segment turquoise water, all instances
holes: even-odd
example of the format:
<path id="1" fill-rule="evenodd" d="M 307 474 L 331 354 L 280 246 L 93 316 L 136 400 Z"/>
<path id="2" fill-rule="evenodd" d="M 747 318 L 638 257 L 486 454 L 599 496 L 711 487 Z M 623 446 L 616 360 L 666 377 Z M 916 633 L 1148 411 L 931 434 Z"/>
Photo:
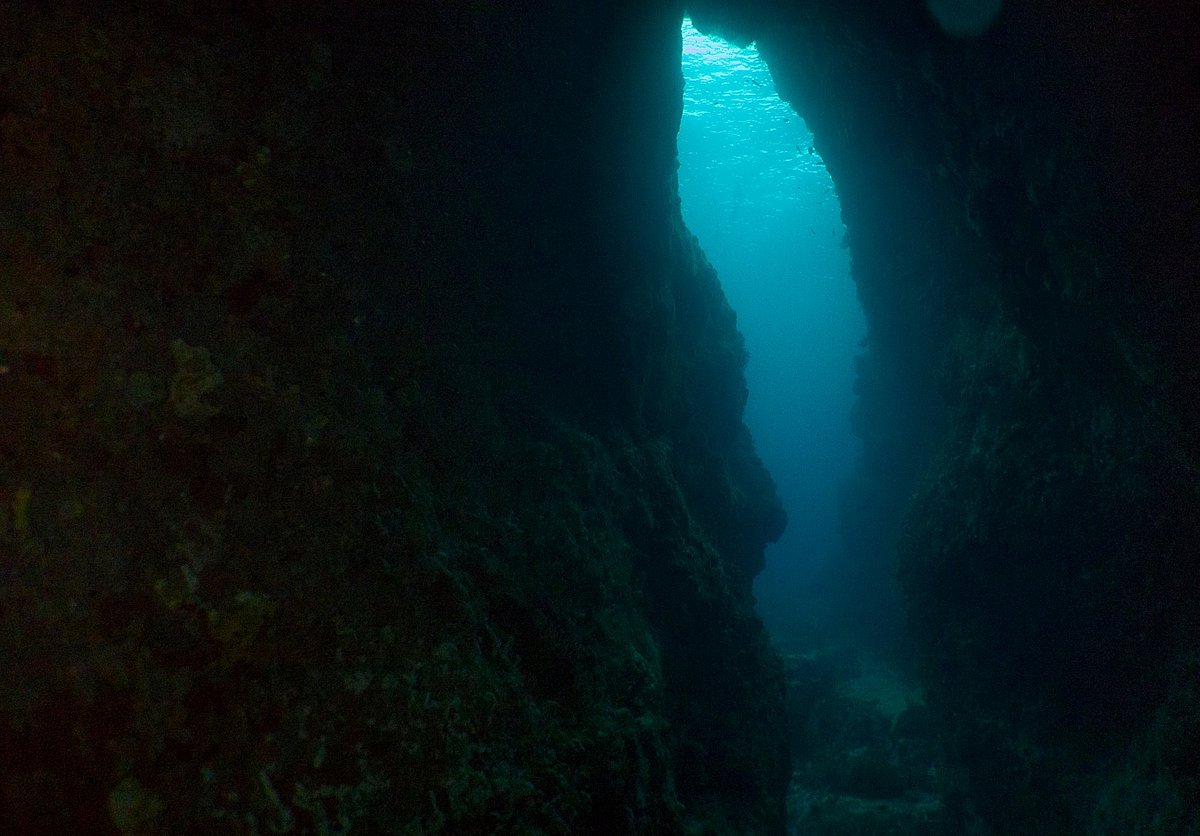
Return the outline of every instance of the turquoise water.
<path id="1" fill-rule="evenodd" d="M 836 553 L 837 491 L 858 460 L 859 443 L 851 433 L 848 416 L 853 400 L 853 361 L 866 330 L 852 282 L 836 190 L 804 124 L 790 106 L 778 99 L 770 73 L 754 47 L 738 48 L 700 34 L 685 20 L 683 26 L 684 111 L 678 138 L 680 193 L 684 218 L 718 272 L 749 348 L 747 421 L 761 456 L 776 480 L 791 522 L 782 540 L 767 551 L 767 567 L 756 588 L 763 620 L 781 630 L 809 572 Z"/>

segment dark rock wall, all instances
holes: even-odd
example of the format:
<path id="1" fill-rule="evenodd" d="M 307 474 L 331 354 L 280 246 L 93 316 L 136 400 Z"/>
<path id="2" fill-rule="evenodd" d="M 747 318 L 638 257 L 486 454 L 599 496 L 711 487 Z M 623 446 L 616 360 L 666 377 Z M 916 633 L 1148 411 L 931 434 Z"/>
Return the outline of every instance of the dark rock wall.
<path id="1" fill-rule="evenodd" d="M 0 681 L 0 821 L 8 832 L 618 833 L 781 832 L 787 774 L 781 673 L 752 614 L 748 583 L 785 518 L 742 423 L 744 348 L 713 272 L 680 222 L 674 188 L 674 140 L 680 105 L 678 9 L 666 4 L 415 3 L 377 12 L 239 3 L 236 12 L 174 4 L 103 4 L 83 10 L 2 3 L 0 22 Z"/>
<path id="2" fill-rule="evenodd" d="M 741 4 L 695 3 L 696 22 L 744 39 L 757 37 L 782 92 L 808 122 L 840 190 L 858 288 L 869 322 L 869 353 L 860 361 L 856 417 L 867 457 L 847 509 L 870 519 L 904 507 L 899 568 L 924 674 L 958 765 L 961 827 L 999 833 L 1194 833 L 1199 826 L 1200 706 L 1196 701 L 1197 581 L 1196 281 L 1198 211 L 1195 155 L 1197 25 L 1182 3 L 1116 8 L 1108 4 L 1005 2 L 992 31 L 974 41 L 946 38 L 918 4 Z M 888 566 L 847 568 L 865 580 Z"/>
<path id="3" fill-rule="evenodd" d="M 242 4 L 236 11 L 113 3 L 78 10 L 0 3 L 0 784 L 0 820 L 13 832 L 779 832 L 786 772 L 780 675 L 750 609 L 749 581 L 785 518 L 741 421 L 744 350 L 714 274 L 678 219 L 672 143 L 679 113 L 678 7 L 653 3 L 413 3 L 384 12 Z M 915 2 L 880 3 L 696 4 L 697 22 L 759 40 L 784 94 L 809 122 L 839 187 L 871 346 L 860 364 L 857 421 L 867 452 L 857 507 L 877 521 L 903 520 L 900 567 L 925 677 L 958 770 L 955 807 L 965 833 L 1189 833 L 1197 821 L 1197 510 L 1196 171 L 1196 27 L 1185 3 L 1107 9 L 1091 3 L 1006 2 L 994 30 L 975 42 L 944 38 Z M 864 585 L 890 575 L 889 537 L 880 532 Z"/>

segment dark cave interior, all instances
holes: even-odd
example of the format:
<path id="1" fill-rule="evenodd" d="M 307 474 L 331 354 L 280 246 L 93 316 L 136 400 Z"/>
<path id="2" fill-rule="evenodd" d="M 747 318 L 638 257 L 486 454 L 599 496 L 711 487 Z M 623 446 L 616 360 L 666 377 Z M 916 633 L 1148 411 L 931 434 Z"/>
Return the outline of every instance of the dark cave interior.
<path id="1" fill-rule="evenodd" d="M 681 113 L 680 2 L 449 1 L 351 5 L 35 4 L 2 1 L 0 5 L 0 745 L 0 823 L 16 833 L 681 833 L 1200 834 L 1200 452 L 1196 266 L 1200 261 L 1198 25 L 1190 5 L 1005 0 L 987 31 L 965 38 L 944 33 L 918 0 L 702 0 L 686 6 L 698 28 L 759 46 L 782 96 L 805 118 L 837 186 L 869 343 L 857 366 L 855 422 L 865 456 L 841 522 L 854 541 L 840 599 L 848 621 L 879 606 L 884 581 L 898 575 L 929 716 L 946 761 L 934 820 L 789 821 L 789 675 L 754 613 L 751 583 L 787 519 L 743 422 L 745 346 L 717 276 L 679 215 L 675 141 Z"/>

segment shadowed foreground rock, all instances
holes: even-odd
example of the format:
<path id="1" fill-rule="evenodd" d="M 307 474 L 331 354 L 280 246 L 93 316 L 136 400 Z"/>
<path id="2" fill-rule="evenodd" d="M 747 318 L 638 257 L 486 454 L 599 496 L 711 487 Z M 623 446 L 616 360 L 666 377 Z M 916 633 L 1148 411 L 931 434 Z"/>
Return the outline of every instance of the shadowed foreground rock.
<path id="1" fill-rule="evenodd" d="M 679 7 L 672 3 L 418 3 L 377 11 L 248 3 L 230 11 L 174 4 L 0 5 L 0 823 L 11 833 L 783 833 L 789 770 L 782 670 L 753 614 L 749 584 L 786 517 L 742 423 L 744 346 L 714 273 L 679 218 L 673 145 L 680 112 Z M 1196 692 L 1197 405 L 1195 96 L 1195 23 L 1183 4 L 1108 11 L 1086 3 L 1007 2 L 990 31 L 972 41 L 946 37 L 917 4 L 762 3 L 697 3 L 696 24 L 759 41 L 783 94 L 808 122 L 838 185 L 871 343 L 859 366 L 862 514 L 903 520 L 901 567 L 933 715 L 947 743 L 955 833 L 1195 833 L 1200 715 Z M 891 570 L 891 543 L 875 543 L 860 554 L 864 591 Z"/>

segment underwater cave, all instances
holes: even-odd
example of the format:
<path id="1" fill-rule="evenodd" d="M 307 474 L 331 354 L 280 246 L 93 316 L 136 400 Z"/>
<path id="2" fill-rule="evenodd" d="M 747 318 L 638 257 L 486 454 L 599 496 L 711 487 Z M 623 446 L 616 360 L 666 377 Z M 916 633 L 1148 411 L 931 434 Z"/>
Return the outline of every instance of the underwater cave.
<path id="1" fill-rule="evenodd" d="M 778 98 L 769 70 L 752 44 L 743 48 L 701 33 L 685 17 L 683 27 L 684 106 L 678 135 L 679 191 L 683 220 L 717 273 L 746 343 L 748 396 L 743 418 L 760 456 L 773 477 L 789 523 L 778 541 L 767 546 L 764 569 L 753 582 L 757 610 L 777 644 L 786 645 L 814 629 L 797 622 L 818 621 L 844 636 L 847 624 L 832 627 L 833 616 L 845 608 L 833 600 L 830 577 L 842 547 L 837 526 L 839 493 L 859 461 L 860 445 L 849 424 L 853 401 L 853 359 L 864 345 L 865 325 L 852 280 L 836 188 L 813 144 L 813 134 L 790 106 Z M 878 623 L 878 632 L 903 632 L 902 622 Z"/>
<path id="2" fill-rule="evenodd" d="M 466 1 L 205 8 L 167 3 L 0 3 L 0 768 L 0 824 L 11 833 L 898 834 L 1200 834 L 1200 436 L 1198 62 L 1200 26 L 1190 5 L 1030 0 Z M 691 165 L 682 23 L 762 58 L 749 77 L 774 86 L 783 169 L 733 168 L 718 188 Z M 815 165 L 832 190 L 790 217 Z M 792 207 L 773 220 L 748 215 L 778 189 Z M 837 449 L 832 470 L 796 452 Z M 736 93 L 724 86 L 712 107 L 736 111 Z"/>

